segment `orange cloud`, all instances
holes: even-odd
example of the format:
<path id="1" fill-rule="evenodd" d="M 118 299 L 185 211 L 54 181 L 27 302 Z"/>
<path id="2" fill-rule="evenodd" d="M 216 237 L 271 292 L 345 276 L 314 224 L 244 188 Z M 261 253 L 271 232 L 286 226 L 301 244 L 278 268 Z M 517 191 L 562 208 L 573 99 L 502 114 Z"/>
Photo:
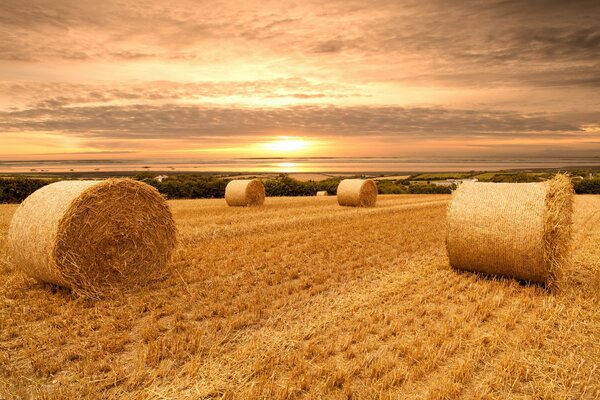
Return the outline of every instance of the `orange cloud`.
<path id="1" fill-rule="evenodd" d="M 161 1 L 105 1 L 98 3 L 67 0 L 32 1 L 4 0 L 0 12 L 0 156 L 31 157 L 38 154 L 99 152 L 105 155 L 124 150 L 141 156 L 152 154 L 203 154 L 258 155 L 274 150 L 257 145 L 267 138 L 289 135 L 333 146 L 309 146 L 300 151 L 312 155 L 443 155 L 451 152 L 456 155 L 551 153 L 594 154 L 600 125 L 600 31 L 596 19 L 600 12 L 599 1 L 566 2 L 558 0 L 519 2 L 498 0 L 481 2 L 346 1 L 211 1 L 173 0 L 167 8 Z"/>

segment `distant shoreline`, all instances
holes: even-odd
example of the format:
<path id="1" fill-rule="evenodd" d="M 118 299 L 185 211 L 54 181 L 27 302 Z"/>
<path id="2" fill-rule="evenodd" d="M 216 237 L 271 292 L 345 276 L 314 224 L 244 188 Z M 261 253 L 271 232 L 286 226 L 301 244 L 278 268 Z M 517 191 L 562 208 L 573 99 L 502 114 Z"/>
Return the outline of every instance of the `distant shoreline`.
<path id="1" fill-rule="evenodd" d="M 196 170 L 146 169 L 139 170 L 91 171 L 45 171 L 41 170 L 31 171 L 12 171 L 0 170 L 0 177 L 15 177 L 48 178 L 52 179 L 61 178 L 94 178 L 98 179 L 116 177 L 134 177 L 141 174 L 162 175 L 198 175 L 228 178 L 249 177 L 272 177 L 284 174 L 291 177 L 314 176 L 322 176 L 324 180 L 330 177 L 363 176 L 376 178 L 389 176 L 391 177 L 424 174 L 472 174 L 495 173 L 531 173 L 554 172 L 566 172 L 582 170 L 600 171 L 600 165 L 571 165 L 559 167 L 521 168 L 483 169 L 443 170 L 445 169 L 433 170 L 428 169 L 418 170 L 384 170 L 378 171 L 374 170 L 362 171 L 358 170 L 338 171 L 246 171 L 242 170 L 236 171 L 207 171 L 200 169 Z"/>
<path id="2" fill-rule="evenodd" d="M 77 160 L 30 160 L 0 161 L 0 176 L 63 177 L 94 177 L 103 178 L 108 177 L 131 176 L 146 173 L 165 175 L 186 175 L 190 174 L 220 176 L 254 175 L 258 176 L 286 174 L 315 174 L 336 176 L 363 175 L 376 177 L 384 175 L 412 175 L 422 173 L 462 173 L 508 171 L 512 172 L 567 171 L 582 169 L 600 169 L 600 157 L 511 157 L 490 159 L 438 158 L 362 157 L 290 157 L 286 158 L 276 157 L 274 158 L 261 158 L 197 159 L 117 159 L 101 160 L 97 159 Z"/>

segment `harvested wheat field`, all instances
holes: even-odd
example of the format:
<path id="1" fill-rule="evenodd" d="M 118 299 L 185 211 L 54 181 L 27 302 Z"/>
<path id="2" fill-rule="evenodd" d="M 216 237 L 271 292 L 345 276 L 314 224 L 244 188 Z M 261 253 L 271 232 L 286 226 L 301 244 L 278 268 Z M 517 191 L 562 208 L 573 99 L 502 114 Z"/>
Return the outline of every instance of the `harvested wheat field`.
<path id="1" fill-rule="evenodd" d="M 71 296 L 69 292 L 42 284 L 16 271 L 7 258 L 6 236 L 15 205 L 0 206 L 0 398 L 42 398 L 53 399 L 100 398 L 119 399 L 284 398 L 549 399 L 597 399 L 600 393 L 600 197 L 576 196 L 574 207 L 574 262 L 566 268 L 560 292 L 552 293 L 538 285 L 526 285 L 510 279 L 486 278 L 450 268 L 445 249 L 446 210 L 450 195 L 380 196 L 376 208 L 339 208 L 336 198 L 269 198 L 260 208 L 230 208 L 222 200 L 170 201 L 180 236 L 170 275 L 132 294 L 95 301 Z"/>

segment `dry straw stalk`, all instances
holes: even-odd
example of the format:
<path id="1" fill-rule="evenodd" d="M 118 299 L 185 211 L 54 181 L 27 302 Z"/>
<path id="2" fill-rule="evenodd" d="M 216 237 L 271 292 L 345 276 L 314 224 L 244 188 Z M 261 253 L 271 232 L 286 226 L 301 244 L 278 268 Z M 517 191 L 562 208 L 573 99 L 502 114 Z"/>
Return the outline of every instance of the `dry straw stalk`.
<path id="1" fill-rule="evenodd" d="M 167 203 L 155 189 L 143 183 L 128 179 L 111 179 L 104 181 L 62 181 L 45 186 L 32 194 L 18 207 L 11 222 L 8 239 L 12 260 L 19 269 L 38 280 L 70 288 L 83 296 L 96 297 L 114 289 L 121 290 L 137 286 L 164 273 L 164 268 L 170 259 L 176 243 L 176 228 Z"/>
<path id="2" fill-rule="evenodd" d="M 232 180 L 226 185 L 225 196 L 226 201 L 229 206 L 258 206 L 263 204 L 265 200 L 265 189 L 263 183 L 258 179 L 254 179 L 250 180 Z"/>
<path id="3" fill-rule="evenodd" d="M 456 268 L 493 275 L 507 276 L 529 281 L 543 283 L 550 287 L 557 288 L 569 253 L 570 246 L 573 193 L 571 182 L 567 176 L 559 174 L 552 180 L 540 183 L 463 183 L 455 193 L 448 212 L 447 250 L 451 265 Z"/>
<path id="4" fill-rule="evenodd" d="M 337 189 L 337 198 L 339 205 L 343 206 L 366 207 L 371 207 L 375 206 L 377 198 L 377 187 L 375 181 L 368 179 L 345 179 L 340 182 Z"/>

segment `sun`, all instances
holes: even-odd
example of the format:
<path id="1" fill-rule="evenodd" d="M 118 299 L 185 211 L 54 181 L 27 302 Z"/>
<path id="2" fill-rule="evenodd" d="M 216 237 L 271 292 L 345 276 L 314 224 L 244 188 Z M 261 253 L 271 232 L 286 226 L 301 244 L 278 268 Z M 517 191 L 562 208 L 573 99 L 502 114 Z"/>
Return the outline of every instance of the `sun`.
<path id="1" fill-rule="evenodd" d="M 263 144 L 263 147 L 267 150 L 275 152 L 289 153 L 298 152 L 304 150 L 308 147 L 309 143 L 301 138 L 283 136 L 275 140 Z"/>

